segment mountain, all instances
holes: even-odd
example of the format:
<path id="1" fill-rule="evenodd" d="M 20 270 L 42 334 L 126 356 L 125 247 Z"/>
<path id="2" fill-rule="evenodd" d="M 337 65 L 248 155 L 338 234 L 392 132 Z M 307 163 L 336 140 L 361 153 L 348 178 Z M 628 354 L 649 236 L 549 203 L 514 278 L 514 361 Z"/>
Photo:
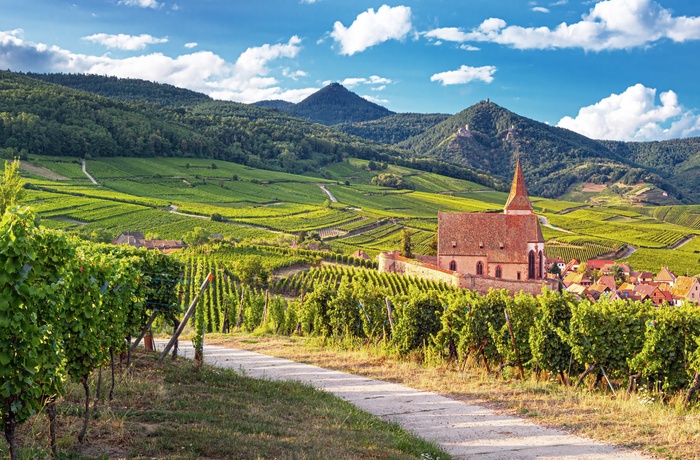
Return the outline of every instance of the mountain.
<path id="1" fill-rule="evenodd" d="M 385 144 L 396 144 L 414 136 L 421 134 L 427 130 L 450 117 L 449 114 L 396 113 L 379 119 L 360 122 L 346 122 L 333 125 L 334 128 L 346 133 L 354 135 Z"/>
<path id="2" fill-rule="evenodd" d="M 348 90 L 338 83 L 332 83 L 296 104 L 286 103 L 282 101 L 263 101 L 254 103 L 255 106 L 272 107 L 305 120 L 330 126 L 340 123 L 359 122 L 376 119 L 392 115 L 394 112 L 367 100 Z"/>
<path id="3" fill-rule="evenodd" d="M 592 182 L 602 184 L 624 183 L 631 184 L 641 181 L 652 183 L 678 198 L 700 199 L 697 191 L 671 168 L 660 168 L 666 162 L 661 158 L 668 150 L 667 146 L 659 146 L 655 152 L 647 143 L 637 146 L 626 143 L 612 144 L 594 140 L 565 129 L 551 126 L 515 114 L 491 102 L 483 101 L 466 109 L 419 134 L 401 142 L 396 145 L 409 150 L 417 157 L 428 157 L 469 168 L 505 180 L 512 176 L 517 158 L 521 159 L 529 190 L 533 194 L 548 197 L 562 196 L 576 182 Z M 692 140 L 677 140 L 679 144 L 687 146 L 687 154 L 693 151 Z M 685 173 L 692 171 L 691 160 L 687 160 L 689 169 L 684 169 Z M 645 159 L 641 151 L 648 154 Z"/>
<path id="4" fill-rule="evenodd" d="M 35 154 L 80 157 L 124 156 L 147 157 L 192 157 L 215 158 L 267 169 L 282 170 L 289 172 L 316 172 L 324 165 L 339 161 L 348 156 L 386 161 L 403 153 L 397 149 L 338 132 L 322 125 L 309 123 L 278 111 L 230 102 L 214 101 L 207 97 L 193 97 L 191 101 L 206 101 L 183 107 L 172 108 L 153 105 L 165 92 L 172 91 L 172 87 L 166 86 L 153 92 L 145 91 L 144 96 L 154 96 L 146 101 L 120 102 L 139 93 L 133 88 L 150 87 L 148 82 L 126 82 L 123 93 L 118 92 L 119 81 L 105 78 L 104 85 L 94 84 L 97 80 L 87 77 L 91 88 L 110 88 L 111 98 L 76 90 L 12 72 L 0 71 L 0 156 L 10 158 L 15 155 Z"/>

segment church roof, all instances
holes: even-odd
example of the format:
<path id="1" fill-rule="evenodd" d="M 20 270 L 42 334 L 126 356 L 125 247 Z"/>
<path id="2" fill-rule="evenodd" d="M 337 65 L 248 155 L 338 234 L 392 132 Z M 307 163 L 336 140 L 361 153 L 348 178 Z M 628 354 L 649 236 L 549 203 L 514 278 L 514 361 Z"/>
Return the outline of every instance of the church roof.
<path id="1" fill-rule="evenodd" d="M 527 211 L 532 212 L 533 210 L 526 190 L 525 181 L 521 165 L 520 160 L 518 159 L 510 193 L 504 208 L 504 212 L 507 214 L 511 211 Z"/>
<path id="2" fill-rule="evenodd" d="M 482 255 L 488 257 L 489 263 L 521 263 L 523 256 L 527 254 L 528 243 L 543 243 L 544 241 L 537 216 L 533 214 L 525 215 L 513 215 L 490 213 L 456 213 L 438 212 L 438 253 L 444 255 L 462 255 L 475 256 Z"/>

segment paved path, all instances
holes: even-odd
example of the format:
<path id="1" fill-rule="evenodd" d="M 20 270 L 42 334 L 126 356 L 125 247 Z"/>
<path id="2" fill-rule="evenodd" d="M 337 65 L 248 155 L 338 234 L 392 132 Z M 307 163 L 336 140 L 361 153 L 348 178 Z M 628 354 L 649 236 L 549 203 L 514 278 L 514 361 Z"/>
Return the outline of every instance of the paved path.
<path id="1" fill-rule="evenodd" d="M 83 172 L 93 184 L 99 185 L 97 181 L 87 172 L 86 167 L 86 163 L 85 159 L 83 159 L 81 160 L 82 166 L 82 170 Z"/>
<path id="2" fill-rule="evenodd" d="M 206 362 L 224 368 L 230 368 L 251 377 L 275 380 L 296 380 L 308 383 L 317 388 L 330 392 L 366 411 L 386 420 L 397 422 L 406 429 L 425 439 L 435 442 L 456 459 L 548 459 L 613 459 L 618 460 L 647 459 L 643 455 L 568 434 L 564 432 L 535 425 L 520 418 L 504 415 L 483 407 L 454 400 L 430 392 L 420 391 L 396 384 L 374 380 L 359 376 L 321 368 L 253 352 L 207 345 L 204 353 Z M 180 354 L 191 358 L 194 354 L 190 341 L 180 341 Z M 161 348 L 166 341 L 158 341 Z"/>

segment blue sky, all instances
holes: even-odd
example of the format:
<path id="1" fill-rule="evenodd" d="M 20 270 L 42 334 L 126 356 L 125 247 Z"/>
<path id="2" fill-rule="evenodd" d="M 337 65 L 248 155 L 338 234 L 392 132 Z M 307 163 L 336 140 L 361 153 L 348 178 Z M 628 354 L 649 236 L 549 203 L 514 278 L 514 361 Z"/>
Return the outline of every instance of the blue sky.
<path id="1" fill-rule="evenodd" d="M 600 139 L 657 140 L 700 135 L 700 3 L 696 0 L 522 0 L 415 0 L 393 1 L 337 0 L 46 0 L 3 0 L 0 21 L 0 68 L 17 71 L 91 73 L 148 79 L 204 92 L 215 98 L 245 102 L 269 99 L 300 100 L 334 80 L 364 97 L 397 112 L 457 112 L 486 98 L 516 113 Z"/>

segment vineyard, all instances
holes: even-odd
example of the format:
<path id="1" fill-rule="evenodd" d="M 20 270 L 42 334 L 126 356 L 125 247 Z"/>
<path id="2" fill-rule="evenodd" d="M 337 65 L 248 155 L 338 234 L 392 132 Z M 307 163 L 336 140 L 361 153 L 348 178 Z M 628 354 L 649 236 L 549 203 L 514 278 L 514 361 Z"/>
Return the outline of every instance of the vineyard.
<path id="1" fill-rule="evenodd" d="M 616 242 L 599 238 L 583 238 L 579 237 L 565 236 L 547 241 L 545 245 L 545 252 L 548 258 L 553 258 L 560 257 L 565 263 L 574 258 L 581 261 L 593 259 L 605 254 L 615 253 L 625 247 L 624 243 Z"/>

